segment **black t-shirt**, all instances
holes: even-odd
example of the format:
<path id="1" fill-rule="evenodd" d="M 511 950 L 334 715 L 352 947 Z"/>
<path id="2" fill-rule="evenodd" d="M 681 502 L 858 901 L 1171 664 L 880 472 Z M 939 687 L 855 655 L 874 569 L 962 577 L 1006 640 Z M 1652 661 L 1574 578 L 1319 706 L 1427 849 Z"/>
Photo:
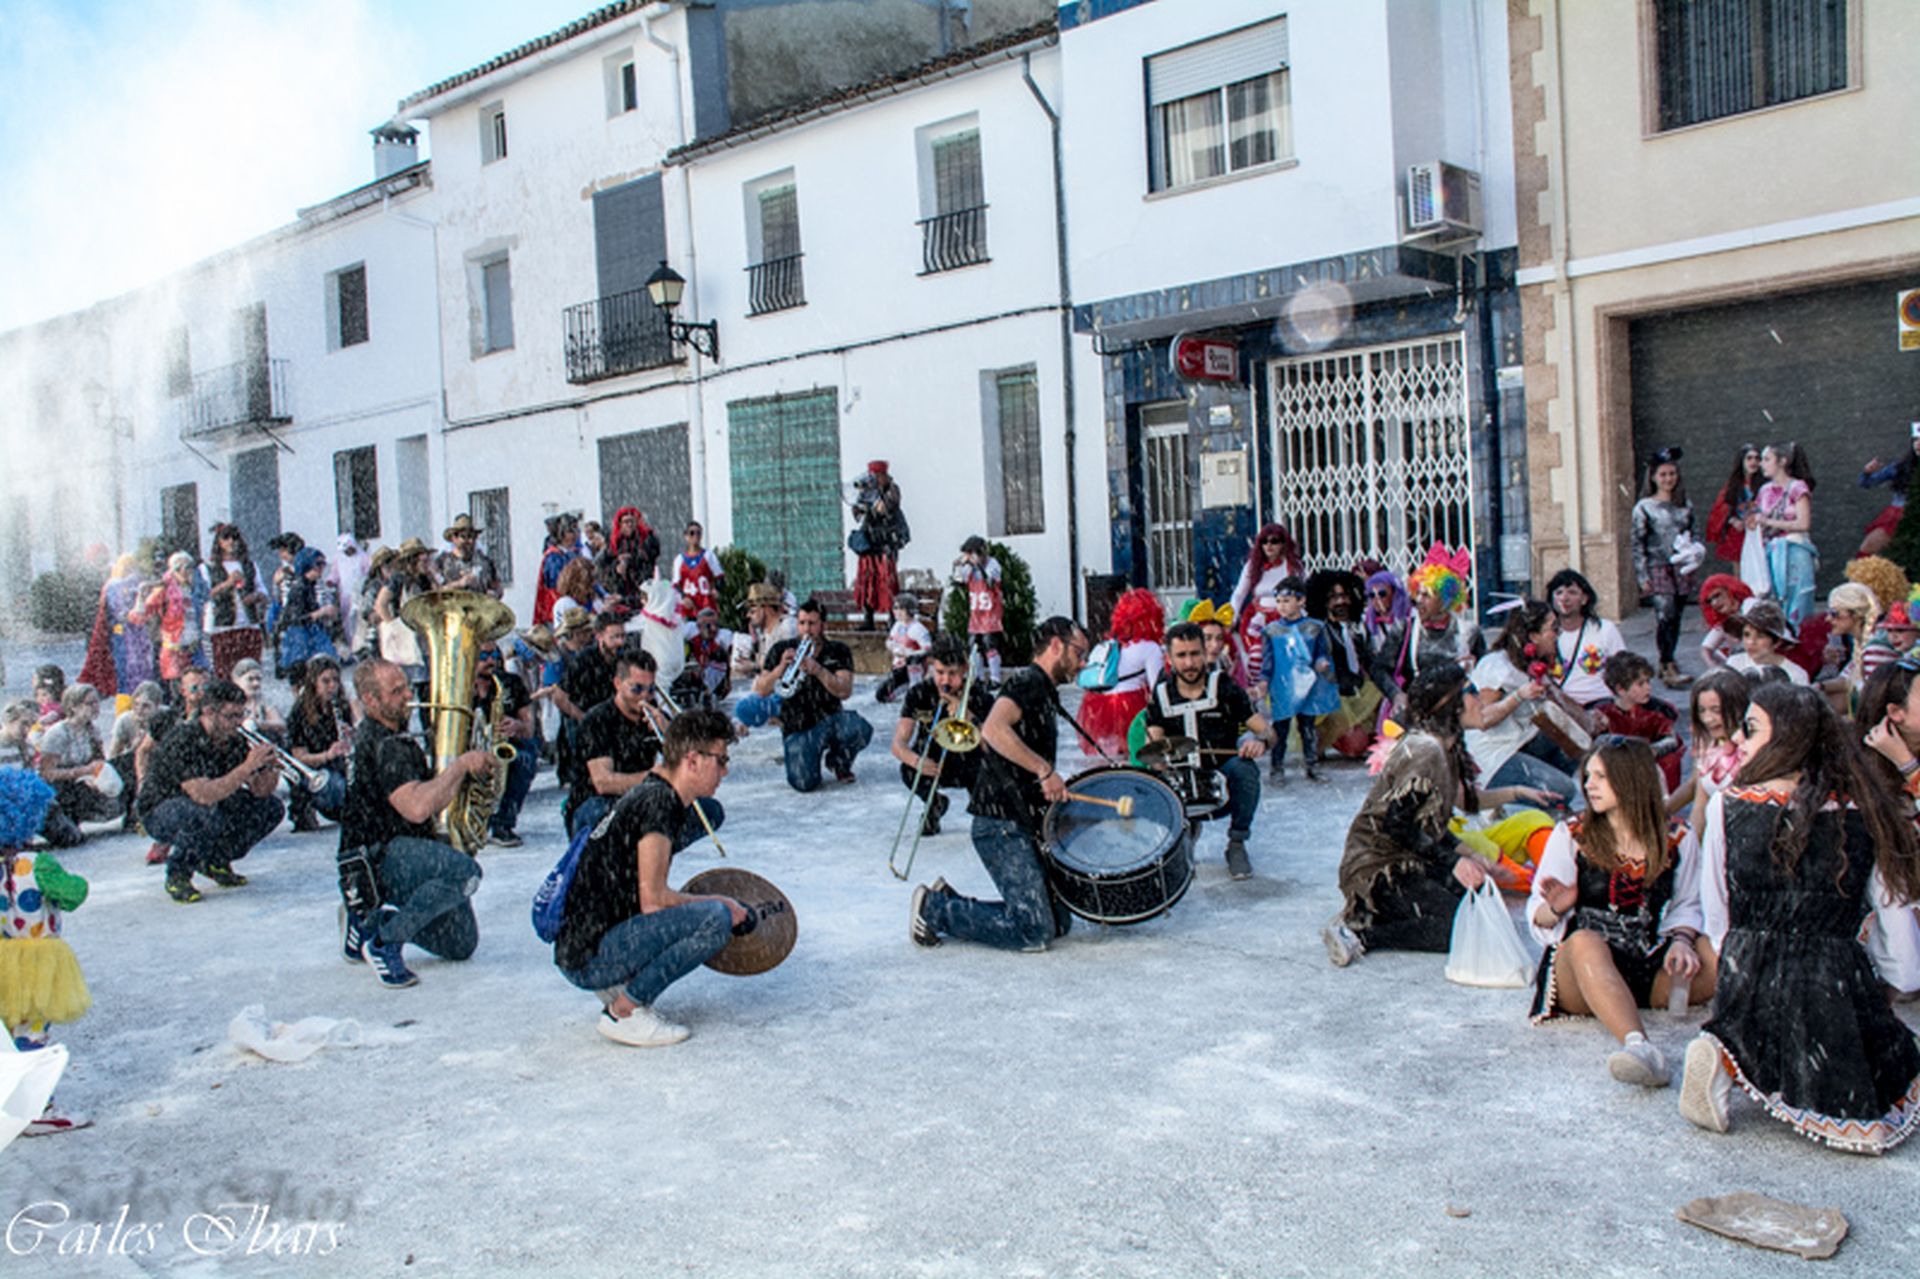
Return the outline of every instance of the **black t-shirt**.
<path id="1" fill-rule="evenodd" d="M 908 748 L 917 754 L 930 754 L 936 764 L 941 759 L 938 747 L 929 747 L 932 725 L 943 704 L 933 680 L 925 679 L 911 687 L 901 702 L 900 719 L 915 721 L 916 725 Z M 979 771 L 981 750 L 947 754 L 941 774 L 942 785 L 971 789 Z M 968 694 L 968 717 L 977 728 L 990 712 L 993 698 L 976 684 Z M 903 764 L 902 772 L 910 781 L 915 771 Z"/>
<path id="2" fill-rule="evenodd" d="M 982 758 L 969 809 L 974 815 L 1015 821 L 1037 832 L 1047 805 L 1039 777 L 999 756 L 990 745 L 983 744 L 978 753 Z M 997 700 L 1011 700 L 1021 711 L 1014 730 L 1021 743 L 1050 764 L 1055 760 L 1057 746 L 1056 695 L 1052 679 L 1036 665 L 1017 671 L 1003 683 Z"/>
<path id="3" fill-rule="evenodd" d="M 564 970 L 578 970 L 593 958 L 606 931 L 640 913 L 637 845 L 645 835 L 665 835 L 671 848 L 686 817 L 686 807 L 670 783 L 656 773 L 625 794 L 592 832 L 582 850 L 565 901 L 563 920 L 554 945 L 555 963 Z"/>
<path id="4" fill-rule="evenodd" d="M 525 683 L 520 676 L 507 672 L 500 672 L 495 675 L 502 698 L 502 717 L 509 725 L 504 730 L 510 739 L 516 735 L 510 724 L 529 703 L 531 699 Z M 489 686 L 484 695 L 476 693 L 474 700 L 474 709 L 481 722 L 489 722 L 492 714 L 493 688 Z"/>
<path id="5" fill-rule="evenodd" d="M 408 822 L 393 808 L 389 796 L 403 784 L 432 780 L 433 772 L 424 749 L 415 739 L 367 717 L 357 728 L 349 763 L 347 791 L 341 814 L 340 849 L 379 846 L 400 835 L 434 839 L 436 826 L 431 818 L 422 822 Z"/>
<path id="6" fill-rule="evenodd" d="M 614 690 L 614 660 L 604 657 L 596 647 L 590 647 L 566 660 L 559 685 L 577 709 L 584 714 L 612 697 Z"/>
<path id="7" fill-rule="evenodd" d="M 592 783 L 589 762 L 597 758 L 608 758 L 615 773 L 636 773 L 650 771 L 658 757 L 661 744 L 649 721 L 643 716 L 639 722 L 629 721 L 614 701 L 610 699 L 590 711 L 580 725 L 577 747 L 581 764 L 579 776 L 572 787 L 572 804 L 575 808 L 596 794 Z"/>
<path id="8" fill-rule="evenodd" d="M 220 743 L 213 742 L 197 717 L 179 724 L 160 740 L 150 759 L 147 776 L 137 798 L 136 809 L 141 820 L 148 819 L 157 807 L 169 800 L 184 795 L 183 783 L 188 780 L 217 778 L 230 773 L 240 765 L 250 751 L 249 743 L 237 733 Z"/>
<path id="9" fill-rule="evenodd" d="M 341 736 L 343 724 L 350 723 L 350 713 L 343 698 L 336 698 L 331 705 L 322 705 L 311 711 L 307 699 L 297 700 L 288 715 L 286 735 L 289 745 L 301 751 L 318 754 L 331 749 Z"/>
<path id="10" fill-rule="evenodd" d="M 843 705 L 815 676 L 802 674 L 797 692 L 782 701 L 780 714 L 783 736 L 808 731 L 840 711 Z M 850 671 L 853 665 L 851 651 L 846 644 L 828 639 L 816 641 L 814 660 L 828 672 Z M 769 648 L 762 670 L 775 670 L 785 653 L 798 647 L 800 639 L 785 639 Z"/>
<path id="11" fill-rule="evenodd" d="M 1211 697 L 1205 688 L 1198 698 L 1188 698 L 1181 694 L 1170 670 L 1156 685 L 1146 707 L 1146 727 L 1162 729 L 1169 737 L 1194 737 L 1202 747 L 1218 750 L 1235 748 L 1243 725 L 1254 716 L 1254 709 L 1245 692 L 1229 677 L 1216 670 L 1203 677 L 1212 684 Z M 1202 758 L 1211 767 L 1216 767 L 1225 757 L 1214 756 Z M 1188 714 L 1193 716 L 1197 732 L 1188 732 Z M 1163 708 L 1163 699 L 1173 707 L 1170 714 Z M 1214 703 L 1211 707 L 1200 709 L 1209 699 Z M 1182 710 L 1191 704 L 1196 708 L 1189 712 Z"/>

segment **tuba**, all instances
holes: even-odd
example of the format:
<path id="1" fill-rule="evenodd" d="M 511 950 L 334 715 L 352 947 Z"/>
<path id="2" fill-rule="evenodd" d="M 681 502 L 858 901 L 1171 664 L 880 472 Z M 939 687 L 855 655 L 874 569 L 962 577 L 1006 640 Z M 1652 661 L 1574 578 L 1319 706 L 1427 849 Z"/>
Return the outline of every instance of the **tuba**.
<path id="1" fill-rule="evenodd" d="M 428 699 L 420 704 L 429 714 L 432 764 L 437 773 L 470 748 L 489 749 L 497 761 L 490 775 L 467 777 L 444 812 L 447 841 L 472 855 L 486 843 L 489 822 L 505 787 L 505 767 L 513 748 L 497 733 L 505 699 L 495 693 L 493 724 L 479 724 L 473 708 L 473 683 L 480 647 L 509 631 L 515 621 L 513 611 L 484 593 L 461 590 L 434 590 L 414 597 L 401 608 L 401 618 L 421 636 L 428 668 Z"/>

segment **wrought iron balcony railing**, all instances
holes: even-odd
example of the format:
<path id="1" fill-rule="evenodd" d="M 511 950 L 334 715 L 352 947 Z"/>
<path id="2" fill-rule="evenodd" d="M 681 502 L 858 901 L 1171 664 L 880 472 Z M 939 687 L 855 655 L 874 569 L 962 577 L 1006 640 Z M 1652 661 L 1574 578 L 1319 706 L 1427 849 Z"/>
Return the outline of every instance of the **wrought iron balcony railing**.
<path id="1" fill-rule="evenodd" d="M 288 388 L 288 359 L 270 359 L 241 362 L 208 370 L 192 376 L 190 389 L 177 406 L 182 436 L 205 436 L 232 427 L 259 424 L 285 424 L 292 418 Z"/>
<path id="2" fill-rule="evenodd" d="M 643 287 L 567 307 L 563 313 L 566 374 L 569 383 L 581 384 L 674 364 L 683 359 L 670 339 L 665 316 Z"/>
<path id="3" fill-rule="evenodd" d="M 805 305 L 802 254 L 797 253 L 749 266 L 749 315 L 758 315 Z"/>
<path id="4" fill-rule="evenodd" d="M 923 276 L 989 261 L 986 237 L 986 204 L 975 207 L 957 210 L 921 220 L 919 224 L 923 231 Z"/>

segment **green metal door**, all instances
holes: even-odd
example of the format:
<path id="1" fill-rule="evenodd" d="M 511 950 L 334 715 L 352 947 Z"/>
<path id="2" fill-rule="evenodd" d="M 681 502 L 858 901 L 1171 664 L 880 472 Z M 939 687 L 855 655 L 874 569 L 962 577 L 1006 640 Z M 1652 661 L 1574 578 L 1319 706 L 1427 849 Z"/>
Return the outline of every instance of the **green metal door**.
<path id="1" fill-rule="evenodd" d="M 801 394 L 732 402 L 728 406 L 734 544 L 761 558 L 771 568 L 785 568 L 791 589 L 802 599 L 815 592 L 845 590 L 836 389 Z"/>

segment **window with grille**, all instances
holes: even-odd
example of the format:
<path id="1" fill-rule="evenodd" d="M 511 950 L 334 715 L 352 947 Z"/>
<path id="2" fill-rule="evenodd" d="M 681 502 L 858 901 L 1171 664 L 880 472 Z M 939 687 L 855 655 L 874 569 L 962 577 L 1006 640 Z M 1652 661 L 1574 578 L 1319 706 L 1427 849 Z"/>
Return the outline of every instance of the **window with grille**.
<path id="1" fill-rule="evenodd" d="M 1041 431 L 1037 373 L 1033 367 L 992 372 L 983 377 L 989 536 L 1007 536 L 1045 532 Z"/>
<path id="2" fill-rule="evenodd" d="M 334 466 L 338 531 L 352 536 L 363 543 L 379 537 L 380 525 L 376 452 L 374 445 L 335 452 Z"/>
<path id="3" fill-rule="evenodd" d="M 767 261 L 800 253 L 800 232 L 797 211 L 797 187 L 788 183 L 759 193 L 761 260 Z"/>
<path id="4" fill-rule="evenodd" d="M 798 216 L 797 189 L 791 169 L 747 184 L 749 251 L 749 314 L 757 315 L 804 305 L 805 298 L 800 227 Z"/>
<path id="5" fill-rule="evenodd" d="M 1669 130 L 1847 88 L 1850 79 L 1849 0 L 1653 0 L 1655 58 L 1657 66 L 1657 129 Z"/>
<path id="6" fill-rule="evenodd" d="M 923 258 L 922 275 L 987 262 L 986 212 L 980 131 L 974 116 L 927 127 L 919 131 Z"/>
<path id="7" fill-rule="evenodd" d="M 481 143 L 481 158 L 483 164 L 489 164 L 505 158 L 508 154 L 506 113 L 502 104 L 494 103 L 482 108 L 480 112 Z"/>
<path id="8" fill-rule="evenodd" d="M 1293 159 L 1287 25 L 1283 17 L 1150 57 L 1146 63 L 1149 115 L 1150 189 L 1170 190 Z"/>
<path id="9" fill-rule="evenodd" d="M 331 273 L 328 278 L 329 341 L 331 349 L 341 349 L 367 342 L 369 337 L 366 269 L 363 262 Z"/>
<path id="10" fill-rule="evenodd" d="M 469 492 L 469 513 L 475 525 L 481 529 L 477 542 L 478 549 L 490 558 L 503 585 L 512 584 L 512 545 L 509 490 L 503 487 Z"/>

